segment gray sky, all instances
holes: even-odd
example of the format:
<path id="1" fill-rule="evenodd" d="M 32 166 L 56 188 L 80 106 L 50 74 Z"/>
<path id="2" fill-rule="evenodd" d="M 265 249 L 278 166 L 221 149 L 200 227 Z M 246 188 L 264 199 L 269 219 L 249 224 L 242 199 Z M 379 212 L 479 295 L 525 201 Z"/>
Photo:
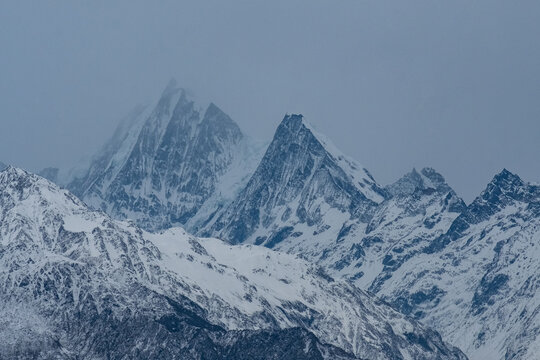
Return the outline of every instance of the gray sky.
<path id="1" fill-rule="evenodd" d="M 0 160 L 35 171 L 46 166 L 68 166 L 99 148 L 112 132 L 118 120 L 136 105 L 154 100 L 171 77 L 205 99 L 210 99 L 235 119 L 246 133 L 258 138 L 270 138 L 285 113 L 301 112 L 339 147 L 369 169 L 382 185 L 393 181 L 413 167 L 433 166 L 468 201 L 478 194 L 495 173 L 505 167 L 529 181 L 540 181 L 540 2 L 523 0 L 518 2 L 494 0 L 484 1 L 362 1 L 358 0 L 310 1 L 130 1 L 0 1 Z"/>

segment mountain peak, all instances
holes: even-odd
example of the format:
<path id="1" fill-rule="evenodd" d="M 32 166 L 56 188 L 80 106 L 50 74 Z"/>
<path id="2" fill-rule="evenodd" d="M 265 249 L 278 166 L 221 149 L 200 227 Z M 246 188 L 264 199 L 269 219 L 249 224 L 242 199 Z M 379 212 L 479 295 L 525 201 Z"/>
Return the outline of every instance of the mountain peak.
<path id="1" fill-rule="evenodd" d="M 540 187 L 525 183 L 520 177 L 505 169 L 494 176 L 492 180 L 486 187 L 479 196 L 475 198 L 471 204 L 467 206 L 466 210 L 460 215 L 452 225 L 448 232 L 452 238 L 456 238 L 462 235 L 464 230 L 468 229 L 471 224 L 477 224 L 488 219 L 493 215 L 505 208 L 518 202 L 529 203 L 536 203 L 540 202 Z"/>
<path id="2" fill-rule="evenodd" d="M 122 219 L 131 218 L 144 228 L 154 230 L 177 225 L 185 225 L 214 194 L 223 177 L 234 167 L 240 172 L 256 165 L 238 165 L 239 159 L 258 158 L 258 154 L 252 155 L 243 151 L 248 144 L 238 125 L 213 102 L 194 100 L 189 91 L 178 87 L 172 79 L 157 102 L 137 114 L 133 120 L 121 125 L 111 140 L 95 158 L 85 176 L 70 183 L 68 187 L 94 209 L 104 210 L 114 217 Z M 229 184 L 228 190 L 245 184 L 241 181 L 247 181 L 247 174 Z"/>
<path id="3" fill-rule="evenodd" d="M 43 177 L 14 166 L 8 165 L 4 170 L 0 171 L 0 190 L 4 191 L 10 188 L 14 189 L 18 192 L 28 189 L 35 188 L 47 188 L 54 192 L 58 192 L 63 191 L 58 185 Z"/>
<path id="4" fill-rule="evenodd" d="M 18 178 L 27 178 L 35 175 L 32 174 L 20 168 L 15 167 L 11 165 L 7 165 L 2 171 L 0 171 L 1 176 L 0 177 L 0 183 L 2 183 L 6 180 L 12 180 Z"/>
<path id="5" fill-rule="evenodd" d="M 504 168 L 502 171 L 495 175 L 484 191 L 480 195 L 473 203 L 486 202 L 495 205 L 503 205 L 509 203 L 514 200 L 516 201 L 525 202 L 537 201 L 540 196 L 540 188 L 525 182 L 517 175 Z"/>
<path id="6" fill-rule="evenodd" d="M 223 112 L 215 103 L 211 102 L 210 102 L 206 110 L 207 113 L 212 113 Z"/>
<path id="7" fill-rule="evenodd" d="M 222 124 L 228 124 L 238 128 L 238 131 L 241 132 L 237 125 L 222 109 L 212 102 L 210 102 L 206 109 L 206 110 L 202 118 L 202 122 L 206 121 L 210 121 L 213 125 Z"/>
<path id="8" fill-rule="evenodd" d="M 72 209 L 82 206 L 82 202 L 72 194 L 46 179 L 42 177 L 13 166 L 9 166 L 0 173 L 0 207 L 9 208 L 7 207 L 18 206 L 17 214 L 32 214 L 40 213 L 45 216 L 42 212 L 43 208 L 52 204 L 59 206 L 64 209 Z"/>
<path id="9" fill-rule="evenodd" d="M 281 123 L 280 126 L 284 126 L 292 130 L 295 129 L 299 129 L 304 123 L 304 118 L 302 114 L 286 114 Z"/>
<path id="10" fill-rule="evenodd" d="M 301 114 L 286 115 L 278 127 L 272 141 L 259 165 L 246 186 L 236 199 L 216 221 L 212 226 L 212 233 L 217 234 L 232 242 L 251 242 L 273 247 L 294 235 L 296 241 L 302 241 L 299 237 L 303 232 L 292 231 L 296 227 L 310 227 L 311 233 L 325 226 L 325 214 L 331 210 L 344 222 L 352 218 L 360 218 L 365 220 L 376 205 L 384 200 L 383 191 L 364 168 L 342 153 L 320 134 L 316 133 L 304 119 Z M 271 231 L 272 235 L 257 239 L 256 232 Z M 336 234 L 344 223 L 340 223 L 336 230 Z M 295 204 L 288 207 L 284 204 Z"/>
<path id="11" fill-rule="evenodd" d="M 511 172 L 505 168 L 502 168 L 504 169 L 497 174 L 496 174 L 492 180 L 491 183 L 505 188 L 518 186 L 522 186 L 525 184 L 524 183 L 519 176 Z"/>
<path id="12" fill-rule="evenodd" d="M 408 173 L 401 177 L 399 180 L 392 184 L 387 186 L 386 189 L 392 196 L 405 196 L 410 195 L 419 190 L 427 190 L 431 189 L 440 192 L 446 192 L 451 191 L 451 189 L 446 182 L 443 176 L 431 167 L 425 167 L 419 172 L 414 168 Z"/>

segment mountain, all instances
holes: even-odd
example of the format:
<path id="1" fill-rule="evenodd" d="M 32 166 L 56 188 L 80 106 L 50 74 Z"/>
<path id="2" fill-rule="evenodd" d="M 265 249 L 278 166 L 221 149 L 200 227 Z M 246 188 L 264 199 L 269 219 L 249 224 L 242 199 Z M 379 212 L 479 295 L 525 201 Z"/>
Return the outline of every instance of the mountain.
<path id="1" fill-rule="evenodd" d="M 132 218 L 146 229 L 155 231 L 179 224 L 200 236 L 214 236 L 235 244 L 253 244 L 288 253 L 324 267 L 333 278 L 343 278 L 380 297 L 406 315 L 412 316 L 442 333 L 445 339 L 464 350 L 472 358 L 502 358 L 531 359 L 540 349 L 537 338 L 540 332 L 538 284 L 539 263 L 538 258 L 538 186 L 526 183 L 506 169 L 497 175 L 482 194 L 468 206 L 433 168 L 413 170 L 394 183 L 385 187 L 378 185 L 369 172 L 339 151 L 300 115 L 285 115 L 263 157 L 260 150 L 252 151 L 237 126 L 211 104 L 201 116 L 182 89 L 172 85 L 164 93 L 159 104 L 119 130 L 83 180 L 69 187 L 89 204 L 121 219 Z M 206 127 L 202 125 L 207 117 L 221 120 Z M 178 131 L 151 130 L 161 127 Z"/>
<path id="2" fill-rule="evenodd" d="M 207 229 L 207 233 L 219 236 L 233 243 L 252 243 L 289 251 L 294 248 L 297 253 L 304 253 L 304 245 L 312 247 L 320 241 L 322 246 L 327 246 L 329 239 L 335 241 L 344 223 L 351 219 L 357 219 L 361 222 L 367 221 L 379 203 L 384 200 L 386 194 L 365 169 L 341 153 L 327 140 L 319 134 L 303 119 L 302 115 L 287 115 L 277 129 L 273 139 L 259 165 L 245 187 L 228 207 L 212 221 Z"/>
<path id="3" fill-rule="evenodd" d="M 527 184 L 506 170 L 497 175 L 480 196 L 468 207 L 435 169 L 414 170 L 389 186 L 381 188 L 366 171 L 346 158 L 311 128 L 300 115 L 290 115 L 283 120 L 259 166 L 245 188 L 202 234 L 221 237 L 232 243 L 252 243 L 298 255 L 327 269 L 331 276 L 349 279 L 359 287 L 379 295 L 402 312 L 413 316 L 442 333 L 444 337 L 474 358 L 504 358 L 531 359 L 539 347 L 537 338 L 540 331 L 538 284 L 540 269 L 538 250 L 538 186 Z M 517 257 L 517 249 L 527 255 Z"/>
<path id="4" fill-rule="evenodd" d="M 344 281 L 332 279 L 320 268 L 294 256 L 251 245 L 232 246 L 219 240 L 197 238 L 178 228 L 150 234 L 132 223 L 113 220 L 103 212 L 93 211 L 69 192 L 40 177 L 12 167 L 0 172 L 0 304 L 0 353 L 2 358 L 125 358 L 240 359 L 349 359 L 358 358 L 381 359 L 465 359 L 460 351 L 445 344 L 438 334 L 390 308 L 387 304 Z"/>
<path id="5" fill-rule="evenodd" d="M 436 239 L 447 231 L 451 224 L 466 207 L 465 203 L 461 200 L 441 175 L 431 168 L 424 168 L 419 172 L 415 169 L 384 189 L 390 196 L 379 205 L 368 223 L 349 222 L 346 227 L 347 232 L 340 240 L 339 246 L 329 250 L 323 259 L 319 259 L 329 268 L 334 275 L 348 278 L 361 287 L 377 293 L 383 288 L 386 281 L 392 277 L 394 272 L 420 253 Z"/>
<path id="6" fill-rule="evenodd" d="M 142 227 L 153 231 L 179 225 L 195 229 L 215 211 L 226 204 L 246 182 L 261 156 L 261 145 L 243 135 L 236 123 L 213 103 L 204 108 L 194 103 L 186 91 L 171 81 L 155 106 L 137 109 L 120 124 L 114 135 L 95 158 L 86 174 L 69 183 L 67 188 L 94 208 L 103 210 L 118 219 L 133 219 Z"/>
<path id="7" fill-rule="evenodd" d="M 7 165 L 2 162 L 0 162 L 0 171 L 5 169 L 7 166 Z"/>
<path id="8" fill-rule="evenodd" d="M 540 261 L 540 186 L 523 182 L 518 176 L 504 169 L 492 179 L 484 191 L 453 220 L 447 230 L 393 272 L 383 285 L 373 290 L 400 309 L 403 313 L 412 315 L 438 330 L 453 344 L 459 346 L 473 359 L 535 359 L 540 349 Z"/>

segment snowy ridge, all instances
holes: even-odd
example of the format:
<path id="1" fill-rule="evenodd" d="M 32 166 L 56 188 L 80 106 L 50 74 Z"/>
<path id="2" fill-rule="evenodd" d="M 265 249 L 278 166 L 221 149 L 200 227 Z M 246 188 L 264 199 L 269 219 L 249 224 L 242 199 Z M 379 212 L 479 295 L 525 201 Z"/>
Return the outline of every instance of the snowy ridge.
<path id="1" fill-rule="evenodd" d="M 441 180 L 436 188 L 431 187 L 433 183 L 416 182 L 422 177 L 414 170 L 384 190 L 394 195 L 380 204 L 367 224 L 349 220 L 343 227 L 334 246 L 329 246 L 321 253 L 314 254 L 318 262 L 325 265 L 334 275 L 348 278 L 364 289 L 377 292 L 394 271 L 426 247 L 438 236 L 443 234 L 465 206 L 463 202 L 433 169 L 422 169 L 421 173 L 427 173 Z"/>
<path id="2" fill-rule="evenodd" d="M 538 252 L 540 241 L 540 192 L 538 187 L 524 182 L 515 175 L 505 170 L 498 174 L 477 199 L 467 207 L 453 193 L 426 191 L 422 182 L 415 182 L 418 186 L 414 192 L 405 184 L 412 179 L 420 179 L 414 171 L 390 187 L 389 191 L 399 195 L 383 203 L 361 241 L 352 245 L 358 256 L 348 263 L 349 256 L 343 256 L 347 266 L 333 267 L 335 275 L 339 273 L 354 280 L 360 287 L 369 289 L 391 303 L 402 312 L 410 315 L 439 330 L 448 341 L 464 350 L 471 359 L 534 359 L 539 346 L 540 322 L 540 299 L 538 295 L 540 267 Z M 441 190 L 447 186 L 437 186 Z"/>
<path id="3" fill-rule="evenodd" d="M 55 354 L 83 354 L 85 359 L 113 352 L 101 336 L 112 336 L 128 343 L 132 337 L 142 344 L 131 346 L 129 351 L 148 351 L 159 348 L 153 339 L 167 345 L 167 352 L 186 348 L 187 344 L 197 353 L 195 346 L 218 349 L 207 358 L 242 358 L 232 354 L 245 344 L 244 352 L 255 351 L 249 341 L 279 339 L 286 330 L 290 339 L 298 339 L 299 358 L 346 359 L 354 353 L 361 358 L 380 359 L 465 359 L 459 351 L 444 344 L 436 333 L 398 313 L 372 296 L 345 282 L 332 279 L 319 268 L 293 256 L 254 246 L 232 246 L 215 239 L 201 239 L 188 235 L 183 229 L 172 229 L 159 234 L 142 231 L 132 223 L 115 221 L 103 213 L 90 210 L 74 196 L 44 179 L 14 168 L 0 172 L 0 213 L 4 214 L 0 227 L 0 280 L 2 308 L 7 309 L 14 303 L 34 309 L 24 321 L 45 334 L 36 338 L 32 349 L 45 349 Z M 198 327 L 206 337 L 197 336 L 185 344 L 184 337 Z M 2 336 L 17 336 L 26 329 L 0 332 Z M 128 333 L 112 334 L 121 322 Z M 79 326 L 88 330 L 78 335 L 74 334 Z M 310 335 L 297 327 L 306 329 L 317 337 Z"/>
<path id="4" fill-rule="evenodd" d="M 446 233 L 440 237 L 420 255 L 413 259 L 407 267 L 402 269 L 385 291 L 388 298 L 399 299 L 404 307 L 428 324 L 439 324 L 438 328 L 455 344 L 462 347 L 473 358 L 504 358 L 533 359 L 539 346 L 540 320 L 540 299 L 538 295 L 540 267 L 539 257 L 540 231 L 540 188 L 526 183 L 510 172 L 503 170 L 451 225 Z M 428 294 L 424 301 L 414 302 L 414 294 Z M 469 335 L 463 337 L 465 328 Z"/>

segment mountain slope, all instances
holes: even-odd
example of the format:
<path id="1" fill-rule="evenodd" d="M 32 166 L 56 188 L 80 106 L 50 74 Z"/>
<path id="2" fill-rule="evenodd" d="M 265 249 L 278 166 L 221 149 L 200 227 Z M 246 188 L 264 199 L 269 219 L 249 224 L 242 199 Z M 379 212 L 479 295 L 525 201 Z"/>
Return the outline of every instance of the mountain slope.
<path id="1" fill-rule="evenodd" d="M 536 254 L 538 241 L 538 187 L 526 183 L 508 171 L 498 174 L 485 191 L 468 207 L 435 170 L 427 168 L 407 174 L 395 183 L 382 189 L 366 170 L 342 154 L 297 114 L 284 117 L 260 163 L 255 167 L 260 155 L 249 158 L 250 146 L 223 147 L 234 151 L 203 150 L 220 148 L 214 144 L 231 143 L 237 133 L 229 121 L 223 121 L 227 130 L 221 131 L 219 124 L 209 121 L 206 128 L 196 121 L 164 120 L 179 130 L 168 135 L 169 141 L 153 140 L 152 131 L 135 131 L 137 141 L 129 141 L 128 151 L 111 151 L 112 155 L 126 154 L 122 161 L 102 161 L 121 165 L 94 167 L 115 169 L 108 184 L 83 196 L 86 201 L 118 218 L 133 218 L 147 229 L 156 230 L 179 224 L 202 236 L 216 236 L 233 243 L 255 244 L 296 255 L 324 267 L 331 276 L 351 280 L 359 287 L 377 294 L 403 312 L 430 325 L 473 357 L 514 358 L 530 359 L 538 348 L 538 274 L 540 266 L 536 256 L 517 256 L 516 252 Z M 171 101 L 190 111 L 178 111 L 184 117 L 193 112 L 189 99 Z M 159 121 L 143 117 L 141 124 L 155 126 Z M 139 150 L 164 143 L 160 152 Z M 214 152 L 222 155 L 214 164 Z M 182 99 L 183 92 L 179 89 L 175 96 Z M 221 113 L 210 105 L 210 113 Z"/>
<path id="2" fill-rule="evenodd" d="M 205 109 L 194 103 L 183 89 L 177 87 L 175 82 L 170 82 L 155 106 L 139 109 L 121 123 L 112 138 L 95 158 L 86 175 L 71 182 L 67 187 L 92 207 L 103 210 L 118 219 L 133 219 L 141 226 L 152 231 L 178 225 L 185 225 L 195 228 L 210 215 L 209 210 L 227 203 L 243 184 L 259 159 L 260 145 L 245 137 L 237 126 L 228 116 L 212 103 Z M 202 214 L 197 218 L 197 213 L 204 207 Z"/>
<path id="3" fill-rule="evenodd" d="M 326 268 L 332 276 L 347 278 L 362 288 L 378 294 L 406 314 L 412 315 L 438 330 L 474 358 L 492 357 L 497 358 L 511 357 L 529 359 L 537 348 L 537 336 L 540 332 L 538 282 L 540 264 L 537 256 L 516 258 L 516 248 L 525 253 L 536 254 L 538 241 L 538 187 L 526 184 L 506 170 L 499 174 L 477 200 L 467 207 L 439 174 L 430 168 L 414 171 L 382 190 L 367 173 L 367 183 L 355 181 L 356 169 L 342 165 L 333 147 L 319 137 L 301 117 L 293 115 L 286 117 L 279 127 L 269 148 L 247 186 L 205 233 L 224 238 L 233 243 L 242 242 L 253 243 L 299 255 Z M 505 254 L 506 261 L 500 261 L 501 251 Z"/>
<path id="4" fill-rule="evenodd" d="M 277 129 L 273 139 L 258 167 L 246 186 L 229 207 L 218 216 L 207 229 L 206 233 L 217 235 L 233 243 L 250 243 L 261 244 L 271 248 L 290 249 L 304 242 L 314 242 L 313 237 L 317 235 L 326 242 L 330 236 L 336 238 L 343 223 L 353 217 L 365 222 L 378 203 L 384 199 L 385 193 L 375 182 L 368 172 L 341 153 L 307 124 L 301 115 L 287 115 Z"/>
<path id="5" fill-rule="evenodd" d="M 461 347 L 473 359 L 493 358 L 534 359 L 540 348 L 540 277 L 540 190 L 538 186 L 525 183 L 517 176 L 505 170 L 494 177 L 483 192 L 453 220 L 446 231 L 420 247 L 420 251 L 391 272 L 391 276 L 382 284 L 375 283 L 371 288 L 405 313 L 412 315 L 438 330 L 454 344 Z"/>
<path id="6" fill-rule="evenodd" d="M 251 246 L 232 246 L 215 239 L 198 239 L 187 234 L 181 229 L 172 229 L 160 234 L 146 233 L 131 223 L 115 221 L 103 213 L 91 211 L 75 197 L 44 179 L 14 168 L 0 172 L 0 235 L 0 285 L 4 327 L 0 331 L 3 354 L 63 358 L 78 354 L 81 358 L 120 357 L 124 355 L 136 357 L 198 358 L 201 354 L 210 359 L 257 358 L 266 359 L 295 354 L 294 358 L 325 359 L 352 358 L 351 352 L 362 358 L 379 359 L 464 359 L 459 351 L 444 344 L 436 333 L 403 316 L 368 294 L 344 282 L 331 279 L 318 268 L 293 256 Z"/>
<path id="7" fill-rule="evenodd" d="M 465 208 L 465 204 L 448 185 L 440 174 L 430 168 L 424 168 L 418 173 L 415 169 L 384 189 L 390 196 L 379 205 L 368 223 L 349 222 L 344 233 L 336 247 L 326 252 L 324 258 L 320 259 L 335 275 L 343 276 L 352 280 L 358 285 L 376 293 L 382 288 L 387 280 L 392 277 L 394 272 L 432 243 L 437 237 L 445 233 L 451 224 Z"/>

